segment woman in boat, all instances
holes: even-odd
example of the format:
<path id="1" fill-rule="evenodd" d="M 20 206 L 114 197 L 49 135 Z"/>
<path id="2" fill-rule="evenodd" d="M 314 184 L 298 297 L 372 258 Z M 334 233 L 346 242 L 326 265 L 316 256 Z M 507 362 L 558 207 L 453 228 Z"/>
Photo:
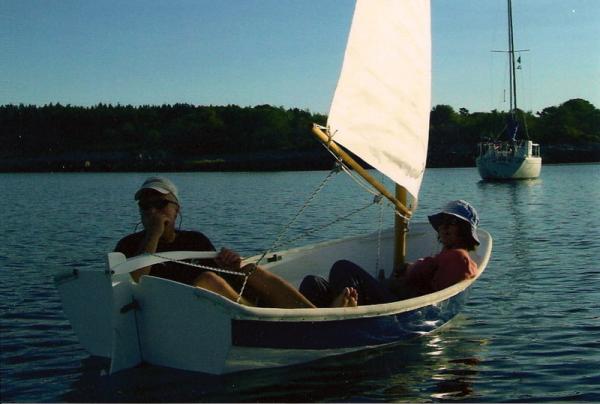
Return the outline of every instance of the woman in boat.
<path id="1" fill-rule="evenodd" d="M 245 277 L 233 274 L 218 274 L 209 270 L 170 261 L 132 271 L 131 276 L 135 282 L 139 282 L 142 276 L 149 275 L 165 278 L 215 292 L 231 300 L 247 305 L 254 305 L 260 301 L 261 305 L 284 308 L 304 308 L 315 307 L 312 303 L 290 284 L 280 277 L 267 271 L 259 266 L 252 264 L 241 266 L 241 257 L 234 251 L 223 247 L 214 260 L 198 260 L 194 263 L 209 267 L 248 274 L 248 278 L 244 296 L 240 296 L 236 290 L 240 290 Z M 149 177 L 135 194 L 144 230 L 124 237 L 117 244 L 115 251 L 123 253 L 127 258 L 145 253 L 156 253 L 168 251 L 216 251 L 210 240 L 200 232 L 175 229 L 176 218 L 181 214 L 181 209 L 177 187 L 168 179 L 161 177 Z M 355 291 L 348 288 L 343 290 L 331 304 L 337 306 L 356 306 Z"/>
<path id="2" fill-rule="evenodd" d="M 328 280 L 317 276 L 306 276 L 300 286 L 300 292 L 318 307 L 325 307 L 340 290 L 351 287 L 357 291 L 359 305 L 387 303 L 431 293 L 444 289 L 466 279 L 474 278 L 477 273 L 477 265 L 470 257 L 468 252 L 475 249 L 480 243 L 477 235 L 478 215 L 476 211 L 469 203 L 462 200 L 457 200 L 448 203 L 441 211 L 428 217 L 429 221 L 438 234 L 438 238 L 444 249 L 437 255 L 423 258 L 395 270 L 388 279 L 379 281 L 357 265 L 349 261 L 343 260 L 336 262 L 331 268 Z"/>

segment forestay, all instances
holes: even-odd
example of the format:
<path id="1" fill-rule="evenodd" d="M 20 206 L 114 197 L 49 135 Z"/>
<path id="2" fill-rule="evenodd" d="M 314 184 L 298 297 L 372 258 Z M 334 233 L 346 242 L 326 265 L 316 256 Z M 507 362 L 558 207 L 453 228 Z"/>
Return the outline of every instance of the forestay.
<path id="1" fill-rule="evenodd" d="M 348 149 L 411 193 L 412 197 L 417 197 L 424 172 L 427 154 L 430 105 L 431 51 L 430 18 L 430 0 L 357 0 L 341 73 L 330 110 L 328 122 L 329 131 L 335 141 Z"/>

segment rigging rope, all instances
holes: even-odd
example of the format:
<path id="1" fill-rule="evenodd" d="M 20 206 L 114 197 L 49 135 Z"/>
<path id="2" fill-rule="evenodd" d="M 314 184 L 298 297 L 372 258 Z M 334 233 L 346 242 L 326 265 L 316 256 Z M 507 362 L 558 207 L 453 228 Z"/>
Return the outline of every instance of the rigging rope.
<path id="1" fill-rule="evenodd" d="M 365 191 L 374 195 L 383 197 L 381 193 L 378 191 L 362 177 L 360 175 L 356 175 L 345 163 L 342 158 L 333 152 L 328 146 L 329 145 L 322 143 L 323 147 L 331 154 L 341 168 L 358 186 L 362 187 Z M 396 207 L 391 201 L 387 201 L 389 205 L 393 209 L 394 213 L 408 222 L 411 218 L 399 211 Z M 329 137 L 329 141 L 333 140 L 333 135 L 330 135 L 328 128 L 321 126 L 318 127 L 322 129 L 327 133 Z M 413 210 L 417 209 L 416 208 L 416 199 L 415 204 Z"/>
<path id="2" fill-rule="evenodd" d="M 148 254 L 162 259 L 167 261 L 176 263 L 197 268 L 208 270 L 210 271 L 219 272 L 232 275 L 241 276 L 245 276 L 245 273 L 242 272 L 229 270 L 221 268 L 218 268 L 187 261 L 174 259 L 155 253 L 150 253 Z"/>
<path id="3" fill-rule="evenodd" d="M 333 176 L 343 170 L 353 178 L 354 177 L 340 160 L 338 163 L 329 173 L 324 179 L 313 191 L 298 211 L 280 232 L 271 247 L 265 251 L 255 263 L 256 266 L 272 251 L 286 245 L 290 244 L 335 224 L 345 220 L 366 209 L 375 204 L 381 203 L 383 197 L 379 194 L 375 195 L 374 200 L 366 205 L 358 208 L 323 225 L 306 231 L 298 236 L 283 242 L 281 240 L 291 227 L 308 207 Z M 197 268 L 216 272 L 244 277 L 243 283 L 240 289 L 236 302 L 239 302 L 244 292 L 249 276 L 253 273 L 255 268 L 248 272 L 238 272 L 194 263 L 187 261 L 171 259 L 153 252 L 153 256 L 172 262 L 179 264 Z M 370 189 L 369 193 L 374 193 Z"/>
<path id="4" fill-rule="evenodd" d="M 340 171 L 340 167 L 336 165 L 329 173 L 326 177 L 313 191 L 309 196 L 303 205 L 286 226 L 282 229 L 270 248 L 266 250 L 256 262 L 257 266 L 264 258 L 267 255 L 277 247 L 281 246 L 280 240 L 287 232 L 300 216 L 312 202 L 324 187 L 331 178 Z"/>
<path id="5" fill-rule="evenodd" d="M 278 248 L 290 244 L 312 234 L 316 232 L 324 229 L 335 224 L 345 220 L 358 213 L 370 207 L 374 204 L 379 202 L 373 201 L 364 206 L 363 206 L 352 211 L 348 214 L 337 218 L 332 221 L 325 224 L 319 227 L 316 227 L 303 233 L 296 237 L 284 243 L 281 243 L 275 247 Z"/>
<path id="6" fill-rule="evenodd" d="M 377 191 L 373 189 L 369 183 L 349 169 L 343 160 L 328 147 L 333 137 L 327 129 L 329 137 L 329 141 L 323 145 L 328 152 L 333 156 L 336 161 L 336 165 L 323 180 L 313 191 L 298 211 L 279 233 L 270 248 L 264 251 L 255 263 L 252 270 L 245 272 L 233 271 L 194 263 L 186 261 L 170 259 L 155 253 L 151 255 L 173 262 L 180 264 L 216 272 L 239 276 L 245 276 L 236 301 L 238 304 L 242 297 L 249 277 L 256 269 L 260 262 L 272 251 L 311 235 L 319 231 L 343 221 L 365 210 L 375 204 L 380 204 L 380 208 L 377 244 L 377 254 L 375 266 L 376 278 L 379 274 L 381 246 L 381 237 L 383 225 L 383 217 L 384 203 L 382 205 L 383 195 Z M 295 237 L 284 242 L 281 241 L 284 236 L 321 191 L 333 176 L 343 170 L 357 185 L 373 195 L 374 195 L 373 201 L 348 213 L 320 226 L 309 230 Z M 399 212 L 391 202 L 387 201 L 392 208 L 396 215 L 408 220 L 406 216 Z"/>
<path id="7" fill-rule="evenodd" d="M 198 268 L 215 272 L 222 273 L 244 277 L 243 283 L 235 303 L 239 303 L 243 295 L 243 292 L 247 283 L 248 278 L 254 271 L 257 268 L 255 267 L 251 270 L 247 272 L 242 272 L 229 270 L 221 268 L 218 268 L 187 261 L 173 259 L 168 257 L 162 256 L 156 253 L 148 254 L 168 261 L 187 266 Z"/>
<path id="8" fill-rule="evenodd" d="M 369 193 L 375 195 L 379 195 L 380 193 L 372 188 L 362 177 L 358 176 L 349 168 L 347 166 L 344 161 L 325 145 L 323 144 L 325 148 L 334 158 L 341 169 L 353 180 L 361 187 Z"/>

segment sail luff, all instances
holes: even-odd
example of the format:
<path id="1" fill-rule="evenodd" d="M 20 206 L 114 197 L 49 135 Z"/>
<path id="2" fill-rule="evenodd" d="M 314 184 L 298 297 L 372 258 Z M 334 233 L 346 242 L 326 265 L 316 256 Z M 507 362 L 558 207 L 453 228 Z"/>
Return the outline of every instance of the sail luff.
<path id="1" fill-rule="evenodd" d="M 342 69 L 328 118 L 329 131 L 334 140 L 403 187 L 415 198 L 417 197 L 425 168 L 427 153 L 431 89 L 431 59 L 430 6 L 428 0 L 357 0 Z"/>

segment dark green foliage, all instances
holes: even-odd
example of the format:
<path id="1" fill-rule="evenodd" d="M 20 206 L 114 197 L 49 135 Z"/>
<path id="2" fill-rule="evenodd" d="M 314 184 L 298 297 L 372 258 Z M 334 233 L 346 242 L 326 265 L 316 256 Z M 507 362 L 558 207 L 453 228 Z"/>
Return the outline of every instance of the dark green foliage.
<path id="1" fill-rule="evenodd" d="M 580 99 L 572 99 L 562 104 L 558 107 L 549 107 L 537 113 L 538 117 L 536 131 L 539 135 L 539 140 L 544 142 L 553 143 L 575 143 L 600 142 L 600 110 L 586 100 Z"/>
<path id="2" fill-rule="evenodd" d="M 228 106 L 196 106 L 185 104 L 154 106 L 108 105 L 104 104 L 88 107 L 54 104 L 39 106 L 21 104 L 0 106 L 0 167 L 1 171 L 87 168 L 96 170 L 149 169 L 235 169 L 254 168 L 281 169 L 325 168 L 331 161 L 310 133 L 312 123 L 325 124 L 327 116 L 298 109 L 287 109 L 265 105 L 250 107 Z M 450 105 L 438 105 L 431 110 L 429 150 L 429 164 L 434 166 L 473 165 L 475 145 L 481 138 L 493 138 L 499 136 L 506 122 L 506 114 L 496 111 L 471 113 L 463 107 L 457 113 Z M 557 107 L 549 107 L 536 114 L 524 113 L 529 137 L 545 146 L 557 144 L 600 144 L 600 111 L 585 100 L 573 99 Z M 250 161 L 254 158 L 262 161 L 256 168 Z"/>
<path id="3" fill-rule="evenodd" d="M 519 138 L 528 138 L 542 145 L 542 156 L 546 162 L 583 162 L 600 160 L 600 110 L 587 101 L 580 99 L 572 99 L 556 107 L 549 107 L 534 115 L 530 112 L 516 111 L 521 130 Z M 430 131 L 428 157 L 428 166 L 469 166 L 474 164 L 477 141 L 484 139 L 503 139 L 509 113 L 494 111 L 487 113 L 480 112 L 472 113 L 462 107 L 457 114 L 450 105 L 439 105 L 433 108 L 430 118 Z"/>
<path id="4" fill-rule="evenodd" d="M 221 106 L 196 106 L 185 104 L 154 106 L 116 106 L 101 104 L 88 108 L 51 104 L 39 107 L 32 105 L 10 105 L 0 106 L 0 140 L 3 146 L 0 152 L 0 170 L 7 171 L 26 169 L 75 169 L 85 167 L 92 169 L 188 169 L 204 165 L 204 169 L 223 168 L 213 163 L 223 159 L 215 156 L 236 154 L 259 153 L 265 155 L 279 150 L 323 152 L 318 143 L 309 133 L 313 122 L 325 123 L 325 116 L 298 109 L 287 109 L 266 105 L 243 108 L 235 105 Z"/>
<path id="5" fill-rule="evenodd" d="M 206 154 L 226 152 L 314 148 L 318 143 L 307 136 L 313 121 L 324 121 L 324 116 L 297 109 L 285 109 L 266 105 L 244 108 L 233 105 L 225 106 L 194 106 L 186 104 L 155 106 L 115 106 L 100 104 L 88 108 L 51 104 L 40 107 L 31 105 L 7 105 L 0 107 L 0 138 L 4 146 L 1 154 L 16 157 L 38 155 L 42 153 L 108 151 L 129 151 L 140 152 L 158 150 L 195 154 Z"/>

